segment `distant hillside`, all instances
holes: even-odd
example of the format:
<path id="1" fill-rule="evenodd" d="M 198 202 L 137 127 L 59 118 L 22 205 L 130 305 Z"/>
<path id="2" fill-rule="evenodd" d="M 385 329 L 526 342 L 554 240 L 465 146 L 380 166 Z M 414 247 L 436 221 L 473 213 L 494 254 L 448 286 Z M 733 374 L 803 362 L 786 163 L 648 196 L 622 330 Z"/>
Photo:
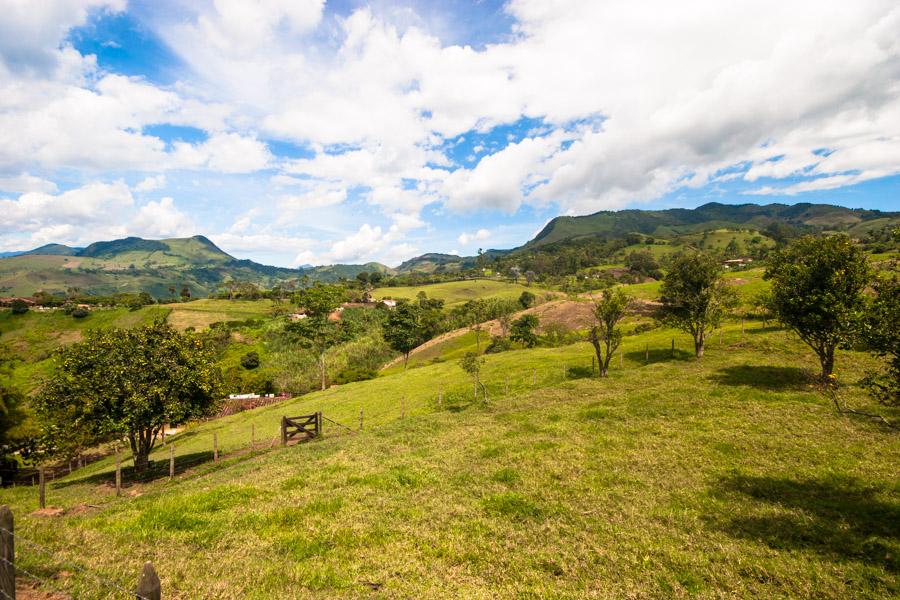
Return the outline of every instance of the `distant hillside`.
<path id="1" fill-rule="evenodd" d="M 426 273 L 445 272 L 452 272 L 460 270 L 461 268 L 471 266 L 469 263 L 474 263 L 474 258 L 470 257 L 466 258 L 457 255 L 436 253 L 429 253 L 407 260 L 397 267 L 397 272 L 422 272 Z"/>
<path id="2" fill-rule="evenodd" d="M 319 281 L 328 283 L 338 281 L 342 279 L 353 279 L 361 272 L 377 272 L 387 275 L 395 275 L 397 271 L 380 263 L 373 262 L 362 264 L 339 264 L 319 266 L 309 266 L 300 269 L 300 276 L 306 276 L 315 281 Z"/>
<path id="3" fill-rule="evenodd" d="M 639 210 L 603 211 L 589 215 L 574 217 L 561 216 L 551 220 L 535 238 L 526 244 L 525 248 L 534 247 L 574 238 L 601 235 L 612 237 L 623 237 L 630 233 L 637 233 L 665 239 L 684 234 L 724 228 L 749 228 L 762 229 L 775 222 L 815 228 L 821 230 L 842 230 L 854 235 L 862 235 L 873 222 L 879 222 L 879 226 L 895 221 L 900 222 L 900 213 L 848 208 L 830 205 L 801 203 L 794 205 L 774 204 L 762 205 L 750 204 L 732 205 L 709 203 L 694 209 L 672 209 L 655 211 Z"/>
<path id="4" fill-rule="evenodd" d="M 83 292 L 100 295 L 116 293 L 145 291 L 157 298 L 167 298 L 173 296 L 172 287 L 177 295 L 186 285 L 193 296 L 206 296 L 228 280 L 249 281 L 268 287 L 281 280 L 296 279 L 302 275 L 298 270 L 267 266 L 247 260 L 239 260 L 224 252 L 203 235 L 189 238 L 150 240 L 134 237 L 94 243 L 82 249 L 52 244 L 10 257 L 0 259 L 0 293 L 26 295 L 42 290 L 52 293 L 63 293 L 69 288 L 77 288 Z"/>

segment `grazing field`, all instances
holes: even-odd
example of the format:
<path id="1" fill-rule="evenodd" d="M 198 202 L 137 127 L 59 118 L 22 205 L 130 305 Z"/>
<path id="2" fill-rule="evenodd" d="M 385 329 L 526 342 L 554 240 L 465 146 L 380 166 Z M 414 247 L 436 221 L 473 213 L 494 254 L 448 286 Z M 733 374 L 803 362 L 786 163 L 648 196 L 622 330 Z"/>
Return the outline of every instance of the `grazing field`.
<path id="1" fill-rule="evenodd" d="M 157 480 L 128 486 L 120 499 L 113 494 L 111 458 L 50 483 L 47 503 L 62 510 L 38 513 L 36 489 L 18 488 L 0 491 L 16 515 L 19 535 L 51 551 L 50 557 L 17 542 L 18 560 L 26 570 L 80 598 L 114 598 L 75 567 L 86 567 L 102 578 L 131 587 L 144 560 L 152 560 L 162 579 L 165 598 L 362 597 L 377 589 L 384 597 L 549 598 L 696 597 L 884 598 L 900 595 L 900 436 L 871 420 L 839 415 L 808 379 L 818 368 L 811 353 L 789 333 L 752 322 L 743 336 L 736 322 L 712 342 L 702 362 L 691 358 L 687 337 L 661 328 L 626 338 L 622 368 L 615 359 L 609 380 L 590 377 L 591 351 L 587 343 L 489 355 L 484 370 L 490 401 L 471 402 L 471 384 L 454 360 L 328 390 L 193 427 L 172 437 L 179 461 L 207 460 L 168 481 L 164 474 L 168 448 L 155 452 Z M 355 429 L 364 409 L 364 431 L 352 434 L 326 420 L 324 439 L 287 448 L 273 447 L 280 416 L 322 411 L 326 417 Z M 860 353 L 840 352 L 836 367 L 846 403 L 876 411 L 854 383 L 872 360 Z M 223 455 L 218 464 L 210 462 L 213 432 Z M 254 452 L 246 452 L 253 427 L 259 445 Z"/>
<path id="2" fill-rule="evenodd" d="M 428 297 L 444 300 L 446 307 L 452 307 L 474 299 L 492 297 L 510 299 L 517 299 L 523 291 L 528 291 L 538 296 L 547 292 L 539 288 L 500 281 L 478 279 L 407 287 L 403 286 L 379 288 L 374 291 L 374 298 L 415 299 L 418 293 L 424 291 Z"/>
<path id="3" fill-rule="evenodd" d="M 201 299 L 189 302 L 168 304 L 163 306 L 171 310 L 167 321 L 174 327 L 181 330 L 191 327 L 197 330 L 205 329 L 215 322 L 238 321 L 268 317 L 273 304 L 272 300 L 235 300 Z"/>

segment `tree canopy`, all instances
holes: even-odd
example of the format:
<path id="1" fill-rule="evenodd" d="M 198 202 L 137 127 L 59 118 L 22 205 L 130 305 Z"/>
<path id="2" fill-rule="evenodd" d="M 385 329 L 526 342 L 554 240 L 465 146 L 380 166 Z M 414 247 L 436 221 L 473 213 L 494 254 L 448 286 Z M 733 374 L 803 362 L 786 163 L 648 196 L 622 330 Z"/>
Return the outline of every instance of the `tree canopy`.
<path id="1" fill-rule="evenodd" d="M 129 440 L 137 472 L 144 470 L 159 433 L 165 423 L 178 423 L 207 414 L 221 394 L 221 375 L 209 351 L 200 339 L 180 333 L 164 322 L 158 321 L 149 325 L 130 329 L 89 330 L 85 341 L 61 348 L 55 356 L 55 370 L 36 400 L 36 410 L 47 430 L 49 452 L 64 452 L 70 438 L 85 443 L 104 441 L 124 436 Z"/>
<path id="2" fill-rule="evenodd" d="M 722 279 L 722 269 L 717 258 L 711 255 L 697 252 L 677 255 L 673 259 L 661 286 L 659 317 L 663 322 L 691 334 L 694 340 L 695 354 L 698 358 L 703 356 L 706 339 L 721 322 L 729 310 L 735 303 L 735 295 Z"/>
<path id="3" fill-rule="evenodd" d="M 771 254 L 764 278 L 772 282 L 771 309 L 779 321 L 797 333 L 802 340 L 813 349 L 820 361 L 823 379 L 833 374 L 835 349 L 853 338 L 859 318 L 865 307 L 863 291 L 870 281 L 871 272 L 863 252 L 845 234 L 827 237 L 804 236 Z"/>

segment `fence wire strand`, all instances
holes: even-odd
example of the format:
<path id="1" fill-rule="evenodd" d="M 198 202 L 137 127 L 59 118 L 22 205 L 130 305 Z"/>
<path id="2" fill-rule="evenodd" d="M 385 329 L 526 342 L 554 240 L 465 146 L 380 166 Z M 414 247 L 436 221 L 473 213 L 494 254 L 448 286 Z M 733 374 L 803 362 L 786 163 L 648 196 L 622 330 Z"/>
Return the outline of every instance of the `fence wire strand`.
<path id="1" fill-rule="evenodd" d="M 16 534 L 13 531 L 0 527 L 0 531 L 7 533 L 12 536 L 16 544 L 23 544 L 37 550 L 65 567 L 69 567 L 103 586 L 118 592 L 143 600 L 147 599 L 120 585 L 104 578 L 75 563 L 62 559 L 54 552 L 33 541 Z M 46 581 L 46 579 L 30 573 L 20 566 L 0 557 L 0 561 L 6 562 L 31 577 L 40 581 Z M 56 587 L 51 585 L 57 591 L 64 593 L 64 591 Z"/>

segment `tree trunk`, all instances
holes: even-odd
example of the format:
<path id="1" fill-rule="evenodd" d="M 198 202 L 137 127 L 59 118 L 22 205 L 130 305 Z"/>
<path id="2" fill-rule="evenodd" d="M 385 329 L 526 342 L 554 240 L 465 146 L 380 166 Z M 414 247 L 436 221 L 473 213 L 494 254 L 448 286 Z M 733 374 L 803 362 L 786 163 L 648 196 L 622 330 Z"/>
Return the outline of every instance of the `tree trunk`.
<path id="1" fill-rule="evenodd" d="M 696 358 L 702 358 L 704 351 L 704 339 L 702 335 L 694 338 L 695 350 L 695 354 Z"/>
<path id="2" fill-rule="evenodd" d="M 321 389 L 322 391 L 326 390 L 326 369 L 325 356 L 324 351 L 320 356 L 320 362 L 321 384 Z"/>
<path id="3" fill-rule="evenodd" d="M 834 356 L 835 348 L 833 345 L 824 348 L 822 352 L 819 354 L 822 370 L 822 379 L 826 380 L 833 374 L 834 364 Z"/>
<path id="4" fill-rule="evenodd" d="M 409 352 L 406 352 L 404 355 L 404 371 L 407 370 L 408 360 L 409 356 Z"/>

